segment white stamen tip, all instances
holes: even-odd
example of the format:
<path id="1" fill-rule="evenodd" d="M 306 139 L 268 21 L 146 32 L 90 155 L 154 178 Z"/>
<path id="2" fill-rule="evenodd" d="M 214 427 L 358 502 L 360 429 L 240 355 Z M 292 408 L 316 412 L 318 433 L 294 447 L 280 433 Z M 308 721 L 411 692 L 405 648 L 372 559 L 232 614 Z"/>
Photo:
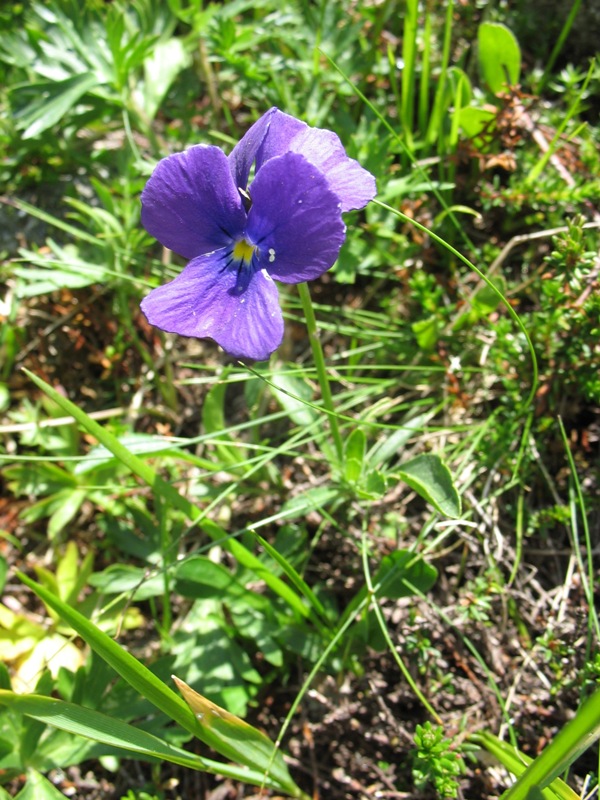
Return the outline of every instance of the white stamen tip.
<path id="1" fill-rule="evenodd" d="M 272 263 L 275 261 L 276 253 L 274 249 L 272 248 L 270 248 L 268 252 L 269 254 L 269 262 Z"/>

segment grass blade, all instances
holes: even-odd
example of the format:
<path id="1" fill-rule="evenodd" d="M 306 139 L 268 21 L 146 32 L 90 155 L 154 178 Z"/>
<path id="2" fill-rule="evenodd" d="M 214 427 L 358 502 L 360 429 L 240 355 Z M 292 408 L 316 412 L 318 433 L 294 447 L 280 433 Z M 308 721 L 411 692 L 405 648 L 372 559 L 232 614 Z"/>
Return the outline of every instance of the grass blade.
<path id="1" fill-rule="evenodd" d="M 171 762 L 192 769 L 223 775 L 259 785 L 263 782 L 264 776 L 260 771 L 249 772 L 246 768 L 233 767 L 227 764 L 203 758 L 167 743 L 155 736 L 130 724 L 106 715 L 96 710 L 42 695 L 31 694 L 22 695 L 6 690 L 0 690 L 0 705 L 59 729 L 114 747 L 137 753 L 148 758 Z"/>
<path id="2" fill-rule="evenodd" d="M 600 690 L 597 690 L 581 707 L 574 718 L 564 727 L 544 750 L 529 766 L 513 786 L 503 795 L 502 800 L 524 800 L 529 790 L 536 785 L 542 788 L 550 786 L 560 773 L 566 769 L 600 737 Z"/>
<path id="3" fill-rule="evenodd" d="M 210 730 L 200 724 L 193 712 L 183 700 L 144 665 L 80 613 L 63 602 L 49 591 L 21 573 L 16 573 L 20 580 L 31 589 L 48 607 L 54 611 L 78 633 L 98 655 L 106 661 L 122 678 L 160 710 L 206 744 L 227 758 L 232 758 L 249 767 L 256 767 L 254 762 L 248 763 L 245 749 L 237 746 L 235 742 L 229 744 L 223 749 L 222 737 L 213 736 Z M 272 777 L 271 781 L 293 796 L 299 796 L 300 791 L 289 777 L 283 784 Z M 276 773 L 285 777 L 281 769 Z"/>
<path id="4" fill-rule="evenodd" d="M 230 752 L 232 757 L 246 764 L 254 766 L 286 789 L 293 795 L 297 794 L 296 788 L 291 779 L 281 753 L 276 746 L 267 736 L 238 717 L 213 703 L 192 689 L 184 682 L 174 676 L 172 677 L 186 702 L 192 710 L 206 737 L 213 741 L 213 748 L 223 754 Z"/>

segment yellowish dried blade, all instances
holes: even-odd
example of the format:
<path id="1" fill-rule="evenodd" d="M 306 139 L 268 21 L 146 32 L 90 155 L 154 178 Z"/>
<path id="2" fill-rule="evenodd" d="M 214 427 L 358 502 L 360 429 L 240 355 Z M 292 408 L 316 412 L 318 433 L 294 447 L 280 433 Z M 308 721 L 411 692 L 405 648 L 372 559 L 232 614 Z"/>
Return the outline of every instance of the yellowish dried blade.
<path id="1" fill-rule="evenodd" d="M 297 797 L 304 796 L 290 776 L 282 754 L 273 742 L 263 733 L 243 720 L 199 694 L 176 676 L 171 676 L 185 701 L 193 712 L 201 729 L 199 738 L 218 752 L 234 761 L 265 772 L 292 796 Z"/>

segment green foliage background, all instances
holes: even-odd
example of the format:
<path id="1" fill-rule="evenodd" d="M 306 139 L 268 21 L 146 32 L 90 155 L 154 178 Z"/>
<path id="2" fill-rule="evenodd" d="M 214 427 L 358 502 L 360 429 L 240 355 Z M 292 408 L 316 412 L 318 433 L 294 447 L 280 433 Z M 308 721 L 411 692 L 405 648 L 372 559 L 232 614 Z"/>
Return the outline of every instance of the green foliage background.
<path id="1" fill-rule="evenodd" d="M 558 741 L 533 784 L 563 798 L 596 785 L 597 763 L 580 759 L 565 784 L 552 771 L 581 755 L 579 743 L 599 729 L 593 693 L 600 673 L 597 607 L 598 463 L 600 377 L 598 65 L 581 46 L 574 63 L 570 43 L 589 11 L 577 2 L 531 32 L 531 14 L 518 3 L 319 2 L 138 0 L 134 2 L 51 0 L 2 4 L 0 48 L 0 412 L 0 577 L 4 593 L 0 611 L 0 781 L 14 798 L 63 796 L 45 775 L 83 763 L 114 776 L 133 751 L 145 766 L 136 785 L 114 782 L 122 797 L 180 797 L 167 781 L 195 769 L 265 785 L 268 791 L 360 796 L 360 786 L 432 796 L 497 796 L 511 781 L 476 764 L 476 747 L 491 751 L 515 775 L 524 769 L 513 747 L 536 755 L 545 741 Z M 182 260 L 161 250 L 139 224 L 139 195 L 158 158 L 200 142 L 230 149 L 256 119 L 272 106 L 339 134 L 349 154 L 377 176 L 379 201 L 347 216 L 348 237 L 336 266 L 310 289 L 343 448 L 337 449 L 307 338 L 303 299 L 293 287 L 280 287 L 287 338 L 268 364 L 233 363 L 213 343 L 185 341 L 150 328 L 138 307 L 144 293 L 180 272 Z M 170 688 L 173 673 L 218 705 L 256 725 L 240 746 L 230 728 L 194 722 Z M 347 701 L 339 687 L 351 687 L 361 765 L 343 753 L 334 711 Z M 266 746 L 258 727 L 296 756 L 291 772 Z M 233 765 L 188 754 L 193 734 Z M 116 722 L 120 738 L 82 738 L 102 729 L 102 713 Z M 63 704 L 63 727 L 48 720 L 49 697 Z M 384 715 L 383 743 L 372 745 L 375 707 Z M 299 706 L 318 743 L 312 755 L 297 715 Z M 19 568 L 46 608 L 24 591 L 13 570 Z M 554 736 L 571 713 L 577 723 L 563 739 Z"/>

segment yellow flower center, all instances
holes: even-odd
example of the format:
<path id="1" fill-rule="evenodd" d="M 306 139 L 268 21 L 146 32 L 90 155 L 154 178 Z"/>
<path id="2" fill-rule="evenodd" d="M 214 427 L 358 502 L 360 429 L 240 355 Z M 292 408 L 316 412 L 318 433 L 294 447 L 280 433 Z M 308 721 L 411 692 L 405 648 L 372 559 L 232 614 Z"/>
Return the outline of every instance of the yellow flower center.
<path id="1" fill-rule="evenodd" d="M 246 263 L 250 263 L 254 254 L 257 249 L 257 246 L 251 244 L 244 239 L 235 242 L 233 250 L 233 258 L 237 261 L 241 261 Z"/>

